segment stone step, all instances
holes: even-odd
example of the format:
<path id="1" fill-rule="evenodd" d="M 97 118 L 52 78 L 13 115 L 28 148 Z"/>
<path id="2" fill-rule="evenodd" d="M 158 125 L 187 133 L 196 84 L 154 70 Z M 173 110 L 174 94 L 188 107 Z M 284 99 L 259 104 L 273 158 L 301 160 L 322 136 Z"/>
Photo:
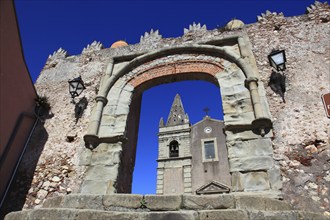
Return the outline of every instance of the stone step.
<path id="1" fill-rule="evenodd" d="M 219 195 L 170 195 L 166 196 L 152 195 L 118 194 L 108 195 L 95 195 L 71 194 L 71 195 L 56 197 L 47 199 L 43 205 L 43 208 L 61 208 L 84 209 L 107 210 L 128 210 L 132 211 L 144 208 L 153 211 L 163 211 L 186 210 L 202 210 L 225 209 L 258 210 L 271 211 L 292 210 L 291 206 L 284 202 L 279 200 L 254 196 L 241 196 L 225 194 Z"/>
<path id="2" fill-rule="evenodd" d="M 86 220 L 97 219 L 120 220 L 152 220 L 157 219 L 180 220 L 232 220 L 236 219 L 245 220 L 313 220 L 311 219 L 320 220 L 328 220 L 330 219 L 320 214 L 292 210 L 290 211 L 251 211 L 234 209 L 218 210 L 201 210 L 197 211 L 191 210 L 163 211 L 148 211 L 150 212 L 142 211 L 129 211 L 125 212 L 121 211 L 107 211 L 101 210 L 79 209 L 57 208 L 42 208 L 36 209 L 9 213 L 4 220 L 40 219 L 65 219 Z"/>

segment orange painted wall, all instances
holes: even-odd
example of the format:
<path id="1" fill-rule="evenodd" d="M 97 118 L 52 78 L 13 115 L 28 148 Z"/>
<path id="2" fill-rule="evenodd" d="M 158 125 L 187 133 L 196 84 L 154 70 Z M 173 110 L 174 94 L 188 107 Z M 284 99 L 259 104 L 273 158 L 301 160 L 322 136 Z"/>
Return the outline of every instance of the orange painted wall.
<path id="1" fill-rule="evenodd" d="M 13 0 L 1 0 L 0 3 L 0 181 L 0 198 L 2 198 L 8 183 L 14 170 L 16 164 L 35 121 L 34 111 L 36 92 L 34 87 L 24 60 L 14 5 Z"/>

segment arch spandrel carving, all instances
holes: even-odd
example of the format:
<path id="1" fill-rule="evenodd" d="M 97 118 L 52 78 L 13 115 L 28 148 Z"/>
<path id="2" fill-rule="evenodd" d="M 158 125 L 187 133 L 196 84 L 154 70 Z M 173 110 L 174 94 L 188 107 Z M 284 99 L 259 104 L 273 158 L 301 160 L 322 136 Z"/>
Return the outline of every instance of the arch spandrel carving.
<path id="1" fill-rule="evenodd" d="M 266 134 L 272 128 L 268 110 L 265 106 L 267 102 L 264 95 L 259 96 L 258 75 L 253 55 L 244 37 L 232 37 L 229 44 L 219 41 L 212 41 L 214 45 L 201 44 L 182 46 L 177 46 L 154 51 L 148 53 L 114 58 L 110 61 L 105 74 L 96 100 L 97 102 L 88 131 L 84 138 L 87 147 L 93 149 L 100 143 L 108 143 L 109 147 L 114 143 L 122 142 L 121 160 L 118 164 L 119 168 L 117 179 L 110 179 L 111 183 L 115 182 L 117 186 L 111 185 L 119 192 L 130 192 L 130 182 L 134 165 L 135 153 L 139 116 L 141 95 L 144 90 L 156 85 L 189 79 L 206 80 L 219 86 L 221 90 L 224 114 L 225 131 L 229 141 L 243 140 L 245 141 L 256 140 L 270 137 L 271 133 Z M 253 165 L 248 166 L 254 160 L 239 157 L 237 158 L 229 158 L 232 173 L 234 173 L 232 182 L 237 183 L 242 176 L 235 172 L 254 172 Z M 272 157 L 267 155 L 260 158 L 256 156 L 258 170 L 263 170 L 267 173 L 270 169 Z M 267 166 L 263 167 L 262 161 L 266 161 Z M 234 189 L 238 192 L 242 189 Z M 269 184 L 268 178 L 265 183 Z M 262 176 L 267 176 L 263 172 Z"/>

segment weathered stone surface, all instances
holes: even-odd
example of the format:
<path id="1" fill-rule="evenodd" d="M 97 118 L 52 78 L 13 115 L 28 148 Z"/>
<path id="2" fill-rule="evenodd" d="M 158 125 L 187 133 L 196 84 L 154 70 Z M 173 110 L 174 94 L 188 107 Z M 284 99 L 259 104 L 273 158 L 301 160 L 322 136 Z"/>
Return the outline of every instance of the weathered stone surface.
<path id="1" fill-rule="evenodd" d="M 12 212 L 8 214 L 5 216 L 5 220 L 11 220 L 24 219 L 28 219 L 28 216 L 31 210 L 23 210 L 25 211 L 20 211 Z"/>
<path id="2" fill-rule="evenodd" d="M 233 101 L 237 98 L 241 98 L 246 99 L 250 98 L 250 94 L 248 89 L 246 88 L 244 84 L 239 84 L 229 87 L 220 87 L 221 94 L 222 96 L 222 100 L 225 101 Z"/>
<path id="3" fill-rule="evenodd" d="M 246 173 L 234 172 L 232 176 L 232 182 L 233 182 L 232 186 L 233 186 L 232 190 L 236 192 L 243 191 L 261 191 L 270 189 L 269 178 L 266 172 L 250 172 Z"/>
<path id="4" fill-rule="evenodd" d="M 272 220 L 308 220 L 312 219 L 323 220 L 330 219 L 325 216 L 321 214 L 315 213 L 311 213 L 300 211 L 277 211 L 273 212 L 265 211 L 261 211 L 257 212 L 249 212 L 250 219 L 267 220 L 271 219 Z"/>
<path id="5" fill-rule="evenodd" d="M 284 211 L 276 212 L 270 212 L 260 211 L 258 212 L 249 212 L 250 217 L 251 219 L 262 220 L 269 220 L 267 219 L 276 220 L 298 220 L 298 218 L 297 213 L 293 212 Z"/>
<path id="6" fill-rule="evenodd" d="M 226 114 L 239 114 L 249 112 L 253 112 L 253 108 L 251 104 L 251 99 L 247 99 L 239 98 L 239 99 L 231 101 L 223 101 L 222 104 L 223 108 L 223 112 Z"/>
<path id="7" fill-rule="evenodd" d="M 257 196 L 236 196 L 236 207 L 237 209 L 250 210 L 263 210 L 267 211 L 288 210 L 292 210 L 291 206 L 288 204 L 284 202 L 274 199 L 265 198 L 260 196 L 256 197 Z"/>
<path id="8" fill-rule="evenodd" d="M 81 188 L 81 193 L 84 194 L 107 194 L 109 183 L 109 181 L 105 181 L 89 180 L 85 180 L 82 185 Z"/>
<path id="9" fill-rule="evenodd" d="M 183 195 L 182 200 L 183 198 L 182 208 L 185 209 L 203 210 L 214 209 L 230 209 L 235 207 L 235 205 L 234 196 L 230 195 L 213 195 L 205 196 L 187 195 Z"/>
<path id="10" fill-rule="evenodd" d="M 85 180 L 108 181 L 109 180 L 116 180 L 118 173 L 118 165 L 109 166 L 103 165 L 96 165 L 94 166 L 90 166 L 88 170 L 86 171 L 86 175 Z"/>
<path id="11" fill-rule="evenodd" d="M 271 156 L 273 153 L 272 144 L 270 139 L 258 139 L 243 141 L 235 141 L 227 142 L 228 152 L 228 157 L 231 158 L 241 157 L 260 156 Z"/>
<path id="12" fill-rule="evenodd" d="M 58 197 L 49 198 L 44 202 L 42 207 L 45 208 L 53 208 L 60 207 L 62 203 L 64 197 L 62 196 L 56 196 Z"/>
<path id="13" fill-rule="evenodd" d="M 136 209 L 141 207 L 142 203 L 143 197 L 142 195 L 126 194 L 116 194 L 114 195 L 107 195 L 103 196 L 103 203 L 104 207 L 112 207 L 110 206 L 119 207 L 132 208 Z"/>
<path id="14" fill-rule="evenodd" d="M 225 132 L 227 136 L 226 135 L 227 139 L 226 140 L 228 141 L 243 140 L 260 139 L 260 135 L 257 134 L 252 131 L 239 131 L 233 132 L 235 131 L 226 130 Z M 273 135 L 271 130 L 270 132 L 265 135 L 264 138 L 271 138 Z"/>
<path id="15" fill-rule="evenodd" d="M 244 190 L 245 191 L 260 191 L 269 190 L 270 188 L 270 186 L 267 172 L 263 172 L 262 171 L 258 172 L 252 172 L 241 174 L 241 179 Z"/>
<path id="16" fill-rule="evenodd" d="M 230 169 L 231 172 L 240 171 L 249 171 L 262 170 L 266 170 L 270 169 L 273 165 L 273 160 L 271 157 L 265 156 L 257 156 L 253 157 L 235 158 L 233 158 L 229 159 Z"/>
<path id="17" fill-rule="evenodd" d="M 158 219 L 179 220 L 199 220 L 198 215 L 198 213 L 194 211 L 182 210 L 178 210 L 180 211 L 175 211 L 157 212 L 150 212 L 148 215 L 148 220 Z"/>
<path id="18" fill-rule="evenodd" d="M 244 85 L 244 81 L 246 77 L 245 77 L 243 72 L 240 70 L 236 70 L 238 71 L 234 71 L 230 74 L 225 74 L 221 73 L 216 75 L 217 78 L 219 82 L 221 88 L 222 87 L 230 87 L 240 85 Z"/>
<path id="19" fill-rule="evenodd" d="M 81 166 L 86 165 L 90 165 L 91 162 L 92 152 L 91 150 L 86 148 L 83 146 L 82 145 L 83 149 L 81 152 L 79 159 L 79 165 Z"/>
<path id="20" fill-rule="evenodd" d="M 297 219 L 302 219 L 307 220 L 311 219 L 322 220 L 330 220 L 330 216 L 329 215 L 327 216 L 323 214 L 323 215 L 320 213 L 316 213 L 301 211 L 296 211 L 297 215 L 298 215 Z"/>
<path id="21" fill-rule="evenodd" d="M 255 117 L 253 112 L 244 112 L 246 113 L 232 114 L 226 114 L 224 115 L 224 119 L 226 122 L 226 126 L 233 125 L 251 124 Z"/>
<path id="22" fill-rule="evenodd" d="M 249 218 L 247 212 L 242 210 L 204 210 L 202 211 L 198 211 L 199 216 L 199 220 L 209 220 L 213 219 L 222 220 L 234 220 L 232 219 L 248 220 Z"/>
<path id="23" fill-rule="evenodd" d="M 78 211 L 71 209 L 33 209 L 35 210 L 31 210 L 29 214 L 28 212 L 28 218 L 31 219 L 75 219 L 76 213 Z"/>
<path id="24" fill-rule="evenodd" d="M 146 205 L 148 209 L 157 211 L 166 210 L 170 211 L 171 210 L 176 210 L 180 209 L 182 201 L 182 197 L 179 195 L 158 195 L 160 196 L 152 195 L 145 195 L 145 199 Z"/>
<path id="25" fill-rule="evenodd" d="M 279 168 L 278 167 L 274 167 L 269 170 L 268 171 L 270 185 L 272 189 L 282 189 L 283 186 L 282 181 L 282 180 Z"/>
<path id="26" fill-rule="evenodd" d="M 244 188 L 241 178 L 241 173 L 239 172 L 233 172 L 232 175 L 232 192 L 239 192 L 244 190 Z"/>
<path id="27" fill-rule="evenodd" d="M 91 159 L 91 165 L 112 165 L 119 164 L 120 162 L 121 149 L 112 149 L 110 144 L 110 149 L 104 150 L 100 150 L 97 148 L 96 150 L 98 151 L 93 151 Z"/>
<path id="28" fill-rule="evenodd" d="M 69 195 L 64 197 L 62 202 L 61 205 L 62 208 L 66 208 L 83 209 L 92 209 L 99 210 L 103 209 L 102 199 L 102 195 L 90 195 L 77 194 L 73 195 Z"/>
<path id="29" fill-rule="evenodd" d="M 144 213 L 128 212 L 116 212 L 112 211 L 112 212 L 99 211 L 99 212 L 88 210 L 82 210 L 78 212 L 75 219 L 80 220 L 102 219 L 117 220 L 115 219 L 122 220 L 129 220 L 133 219 L 138 220 L 143 220 L 148 219 L 148 213 L 142 212 Z"/>

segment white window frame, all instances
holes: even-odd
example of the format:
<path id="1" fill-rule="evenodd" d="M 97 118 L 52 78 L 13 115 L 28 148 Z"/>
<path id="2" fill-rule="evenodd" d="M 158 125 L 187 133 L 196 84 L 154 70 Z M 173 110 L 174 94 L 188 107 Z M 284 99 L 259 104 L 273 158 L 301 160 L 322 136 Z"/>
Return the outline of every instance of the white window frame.
<path id="1" fill-rule="evenodd" d="M 208 162 L 219 161 L 218 156 L 218 151 L 216 138 L 208 138 L 206 139 L 201 139 L 202 153 L 202 162 Z M 206 159 L 205 156 L 205 142 L 210 142 L 208 141 L 212 141 L 214 142 L 214 146 L 215 158 L 210 159 Z"/>

